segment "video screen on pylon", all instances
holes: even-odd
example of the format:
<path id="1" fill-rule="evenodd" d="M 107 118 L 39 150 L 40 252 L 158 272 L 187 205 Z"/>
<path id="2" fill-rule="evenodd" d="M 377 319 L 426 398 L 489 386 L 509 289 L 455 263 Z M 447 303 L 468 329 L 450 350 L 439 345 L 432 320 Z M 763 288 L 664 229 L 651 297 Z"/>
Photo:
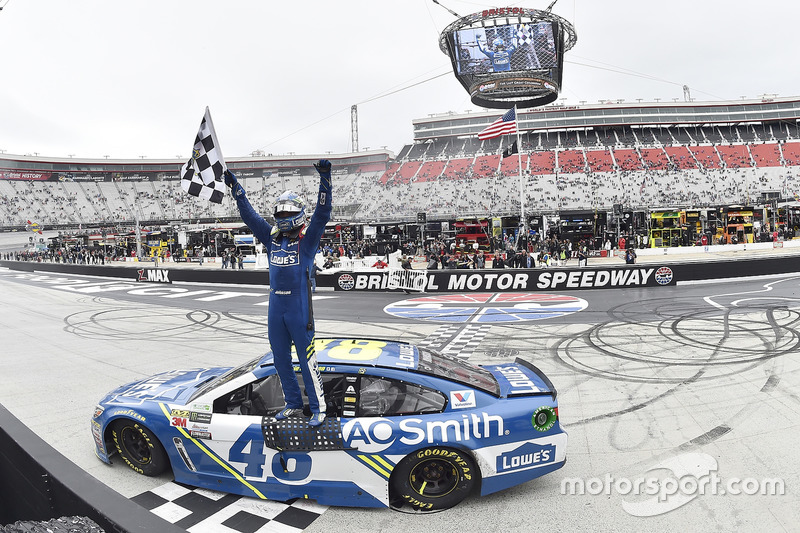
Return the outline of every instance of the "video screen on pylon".
<path id="1" fill-rule="evenodd" d="M 573 25 L 566 20 L 548 11 L 514 7 L 489 9 L 459 18 L 442 31 L 439 41 L 440 49 L 450 57 L 455 76 L 468 92 L 473 103 L 483 107 L 508 109 L 513 106 L 520 108 L 541 106 L 556 100 L 561 89 L 564 58 L 564 53 L 574 45 L 577 37 Z"/>
<path id="2" fill-rule="evenodd" d="M 555 36 L 557 30 L 555 22 L 542 21 L 537 23 L 525 24 L 519 23 L 488 27 L 469 28 L 456 31 L 454 35 L 454 49 L 457 74 L 461 75 L 466 74 L 479 75 L 497 72 L 524 71 L 554 68 L 558 66 L 558 54 Z"/>

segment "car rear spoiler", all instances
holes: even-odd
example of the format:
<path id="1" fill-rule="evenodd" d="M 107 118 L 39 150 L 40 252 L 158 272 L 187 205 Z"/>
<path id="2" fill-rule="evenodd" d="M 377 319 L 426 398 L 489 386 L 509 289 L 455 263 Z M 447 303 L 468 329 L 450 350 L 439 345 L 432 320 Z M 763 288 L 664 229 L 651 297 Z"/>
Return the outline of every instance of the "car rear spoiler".
<path id="1" fill-rule="evenodd" d="M 535 373 L 545 384 L 548 388 L 549 392 L 543 394 L 551 394 L 554 402 L 557 397 L 557 391 L 554 385 L 544 373 L 539 369 L 531 363 L 517 356 L 515 363 Z"/>

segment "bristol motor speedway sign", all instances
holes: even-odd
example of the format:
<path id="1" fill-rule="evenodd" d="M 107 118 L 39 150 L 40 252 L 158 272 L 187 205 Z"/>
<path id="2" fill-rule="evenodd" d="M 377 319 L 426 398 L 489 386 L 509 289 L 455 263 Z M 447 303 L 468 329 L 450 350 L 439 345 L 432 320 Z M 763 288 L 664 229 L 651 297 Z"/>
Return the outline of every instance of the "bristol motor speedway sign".
<path id="1" fill-rule="evenodd" d="M 427 271 L 425 291 L 430 292 L 508 291 L 563 290 L 598 289 L 633 287 L 652 287 L 674 285 L 676 281 L 672 269 L 666 266 L 638 266 L 600 269 L 504 270 L 486 270 L 482 271 L 458 270 Z M 334 286 L 336 290 L 352 291 L 389 291 L 389 275 L 384 272 L 343 272 L 338 274 Z"/>

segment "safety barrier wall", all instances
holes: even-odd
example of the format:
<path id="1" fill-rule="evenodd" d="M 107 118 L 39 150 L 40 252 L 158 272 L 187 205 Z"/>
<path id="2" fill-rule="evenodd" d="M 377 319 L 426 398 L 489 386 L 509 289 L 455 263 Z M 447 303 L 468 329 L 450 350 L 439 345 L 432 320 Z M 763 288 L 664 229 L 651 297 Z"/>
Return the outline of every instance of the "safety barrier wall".
<path id="1" fill-rule="evenodd" d="M 88 474 L 55 450 L 23 424 L 0 404 L 0 524 L 8 524 L 20 521 L 44 521 L 65 516 L 84 516 L 91 519 L 107 532 L 177 533 L 185 531 L 164 520 L 114 491 Z"/>
<path id="2" fill-rule="evenodd" d="M 456 270 L 416 271 L 411 284 L 399 285 L 389 272 L 342 272 L 335 274 L 334 288 L 338 291 L 386 291 L 395 288 L 425 292 L 449 292 L 575 290 L 671 286 L 683 281 L 697 281 L 800 272 L 800 255 L 780 257 L 709 262 L 680 263 L 672 261 L 654 262 L 632 265 L 538 269 Z"/>
<path id="3" fill-rule="evenodd" d="M 577 267 L 541 269 L 427 270 L 404 271 L 400 270 L 340 271 L 328 274 L 321 273 L 316 276 L 318 287 L 331 287 L 338 291 L 364 290 L 369 291 L 410 290 L 425 292 L 520 291 L 599 289 L 670 286 L 683 281 L 696 281 L 800 272 L 800 253 L 767 257 L 739 258 L 733 260 L 682 262 L 665 254 L 661 263 L 651 259 L 644 263 L 633 265 L 590 265 L 582 268 Z M 73 274 L 117 279 L 128 282 L 172 283 L 176 282 L 232 284 L 266 286 L 270 283 L 267 271 L 207 269 L 203 268 L 178 268 L 142 266 L 107 266 L 7 261 L 0 261 L 0 266 L 19 271 Z"/>
<path id="4" fill-rule="evenodd" d="M 172 268 L 167 264 L 162 263 L 158 268 L 151 263 L 125 263 L 115 266 L 91 265 L 27 261 L 6 261 L 0 260 L 0 266 L 20 271 L 58 273 L 117 279 L 128 281 L 149 281 L 167 283 L 178 281 L 183 282 L 233 284 L 252 285 L 269 285 L 269 271 L 253 270 L 239 270 L 199 267 L 195 268 L 180 267 Z"/>

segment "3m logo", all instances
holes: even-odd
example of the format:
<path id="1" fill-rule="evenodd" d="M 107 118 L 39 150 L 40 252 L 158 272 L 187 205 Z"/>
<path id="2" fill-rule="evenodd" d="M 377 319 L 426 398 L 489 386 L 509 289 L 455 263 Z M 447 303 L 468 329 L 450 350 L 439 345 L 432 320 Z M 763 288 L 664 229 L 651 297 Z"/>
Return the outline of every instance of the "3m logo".
<path id="1" fill-rule="evenodd" d="M 471 408 L 476 407 L 476 399 L 474 391 L 464 390 L 466 391 L 451 391 L 450 396 L 451 408 L 456 409 Z"/>

